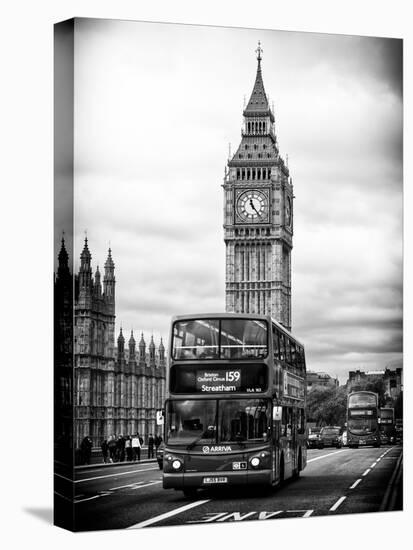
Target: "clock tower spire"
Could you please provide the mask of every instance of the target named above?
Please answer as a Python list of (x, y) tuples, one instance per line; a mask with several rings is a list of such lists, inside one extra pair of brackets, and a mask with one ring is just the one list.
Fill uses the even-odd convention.
[(293, 230), (293, 190), (288, 167), (280, 155), (275, 130), (275, 119), (264, 88), (261, 65), (263, 51), (259, 42), (256, 50), (257, 58), (257, 73), (251, 96), (243, 112), (243, 125), (240, 144), (234, 155), (229, 159), (223, 186), (224, 190), (224, 237), (226, 248), (226, 312), (265, 314), (270, 316), (291, 330), (291, 257)]

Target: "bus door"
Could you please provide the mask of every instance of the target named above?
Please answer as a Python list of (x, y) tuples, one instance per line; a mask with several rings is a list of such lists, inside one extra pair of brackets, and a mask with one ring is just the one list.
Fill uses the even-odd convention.
[(294, 425), (293, 418), (293, 409), (290, 407), (283, 407), (283, 411), (282, 430), (285, 436), (284, 439), (285, 443), (284, 448), (284, 467), (285, 469), (284, 474), (286, 478), (292, 475), (292, 471), (294, 466), (294, 449), (293, 442), (294, 444), (293, 435), (294, 431), (293, 426)]
[(278, 481), (279, 473), (280, 447), (281, 427), (282, 411), (282, 407), (277, 406), (273, 405), (272, 428), (272, 438), (271, 453), (272, 475), (272, 480), (274, 483)]
[(296, 470), (298, 466), (298, 433), (299, 413), (299, 409), (293, 408), (291, 409), (292, 415), (291, 413), (292, 435), (292, 470)]

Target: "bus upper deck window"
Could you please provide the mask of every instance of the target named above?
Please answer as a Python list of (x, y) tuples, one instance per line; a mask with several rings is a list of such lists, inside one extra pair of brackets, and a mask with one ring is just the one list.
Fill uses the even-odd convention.
[(273, 328), (273, 351), (274, 359), (280, 359), (280, 350), (279, 346), (278, 333), (274, 326)]
[(280, 333), (279, 334), (279, 356), (281, 361), (284, 361), (285, 359), (285, 343), (284, 334)]

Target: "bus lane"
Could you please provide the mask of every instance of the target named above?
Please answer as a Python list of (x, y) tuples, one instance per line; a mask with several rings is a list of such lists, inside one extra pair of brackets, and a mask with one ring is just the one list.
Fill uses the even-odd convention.
[[(309, 462), (300, 479), (287, 481), (282, 488), (271, 491), (261, 489), (231, 488), (217, 492), (209, 491), (200, 491), (197, 498), (186, 508), (184, 504), (168, 514), (156, 516), (132, 527), (146, 527), (150, 525), (172, 525), (188, 523), (218, 523), (238, 521), (277, 519), (293, 517), (307, 517), (341, 513), (341, 507), (355, 489), (349, 489), (375, 461), (387, 450), (372, 448), (361, 449), (346, 449), (317, 452), (314, 457), (309, 454)], [(373, 494), (377, 492), (376, 483), (385, 490), (386, 480), (391, 474), (386, 468), (366, 490)], [(358, 511), (371, 511), (371, 505), (363, 507), (363, 501), (371, 502), (371, 495), (365, 494)], [(376, 509), (380, 507), (380, 502), (375, 502)]]
[(381, 506), (388, 486), (396, 467), (402, 451), (402, 447), (382, 447), (379, 451), (380, 453), (354, 481), (343, 496), (345, 497), (340, 504), (334, 511), (342, 514), (349, 513), (360, 513), (373, 512), (381, 510)]

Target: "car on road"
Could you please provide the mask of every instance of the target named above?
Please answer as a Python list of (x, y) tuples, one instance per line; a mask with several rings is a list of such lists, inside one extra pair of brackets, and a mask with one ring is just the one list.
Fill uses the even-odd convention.
[(333, 446), (339, 448), (343, 445), (341, 437), (342, 430), (340, 426), (326, 426), (321, 429), (320, 436), (323, 446)]
[(320, 436), (321, 428), (322, 427), (311, 427), (308, 432), (307, 443), (307, 447), (310, 448), (317, 448), (321, 449), (324, 446)]
[(164, 449), (164, 445), (162, 442), (157, 449), (156, 452), (156, 459), (161, 470), (163, 469), (163, 461)]
[(384, 432), (381, 432), (380, 435), (380, 441), (381, 445), (388, 445), (390, 441), (388, 434)]

